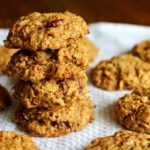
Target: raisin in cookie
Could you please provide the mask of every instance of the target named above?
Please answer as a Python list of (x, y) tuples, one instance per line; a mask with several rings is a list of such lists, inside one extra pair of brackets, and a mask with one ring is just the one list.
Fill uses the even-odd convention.
[(86, 150), (149, 150), (150, 148), (150, 139), (148, 135), (142, 133), (138, 133), (131, 131), (123, 130), (125, 131), (120, 131), (115, 133), (114, 135), (101, 138), (94, 139), (85, 149)]
[(6, 71), (7, 65), (12, 55), (16, 52), (18, 51), (14, 49), (9, 49), (2, 46), (0, 46), (0, 75), (2, 75), (6, 73)]
[(128, 129), (132, 130), (137, 131), (143, 132), (150, 133), (150, 89), (138, 88), (140, 89), (137, 89), (130, 94), (125, 95), (124, 97), (120, 98), (116, 105), (115, 109), (116, 115), (116, 117), (120, 124), (121, 124)]
[(36, 144), (34, 143), (30, 137), (26, 135), (22, 135), (17, 133), (13, 131), (0, 131), (0, 149), (3, 150), (40, 150)]
[(65, 106), (68, 101), (71, 101), (76, 98), (87, 93), (88, 89), (86, 83), (87, 85), (87, 78), (85, 74), (86, 73), (84, 73), (79, 76), (77, 76), (74, 78), (70, 78), (62, 80), (57, 80), (59, 81), (53, 80), (43, 80), (40, 82), (34, 83), (30, 82), (20, 81), (16, 84), (14, 90), (15, 90), (14, 95), (14, 96), (24, 107), (29, 108), (39, 107), (50, 108), (51, 110), (51, 106), (58, 105)]
[(90, 98), (84, 97), (80, 97), (75, 100), (71, 101), (70, 101), (64, 106), (66, 107), (58, 106), (51, 107), (51, 109), (39, 108), (27, 109), (19, 107), (19, 108), (16, 112), (15, 117), (15, 121), (19, 126), (22, 129), (28, 132), (30, 135), (35, 136), (52, 137), (59, 136), (67, 134), (71, 132), (78, 131), (82, 129), (90, 122), (94, 119), (93, 109), (93, 105), (89, 99)]
[(48, 51), (41, 51), (31, 52), (27, 50), (19, 50), (11, 59), (11, 60), (8, 65), (7, 69), (7, 73), (9, 76), (16, 77), (23, 80), (28, 81), (37, 82), (43, 79), (49, 79), (53, 78), (63, 80), (64, 78), (68, 78), (76, 76), (78, 73), (82, 72), (82, 69), (76, 65), (72, 58), (74, 56), (73, 55), (67, 58), (65, 54), (65, 53), (62, 52), (58, 53), (54, 51), (46, 50)]
[(87, 38), (83, 38), (79, 39), (76, 43), (85, 49), (86, 57), (87, 59), (88, 57), (89, 62), (91, 62), (95, 60), (98, 55), (98, 51), (99, 51), (95, 44), (89, 39)]
[(10, 105), (11, 101), (10, 95), (9, 94), (6, 89), (2, 86), (0, 84), (0, 110), (4, 110), (5, 109)]
[(63, 13), (46, 13), (40, 14), (42, 13), (36, 12), (32, 13), (27, 16), (24, 16), (19, 19), (13, 26), (10, 30), (6, 41), (4, 42), (6, 47), (15, 48), (21, 48), (28, 49), (32, 51), (40, 50), (44, 50), (51, 49), (56, 50), (71, 44), (75, 42), (78, 39), (82, 37), (86, 34), (89, 33), (86, 23), (81, 17), (67, 11)]
[(144, 41), (138, 44), (133, 48), (132, 53), (136, 56), (137, 56), (143, 60), (149, 62), (150, 62), (150, 40), (146, 40), (148, 41)]
[(108, 90), (114, 90), (133, 89), (141, 86), (146, 88), (150, 86), (150, 64), (141, 60), (141, 59), (130, 54), (124, 54), (113, 58), (109, 60), (105, 60), (101, 62), (92, 70), (91, 77), (94, 84), (98, 87)]

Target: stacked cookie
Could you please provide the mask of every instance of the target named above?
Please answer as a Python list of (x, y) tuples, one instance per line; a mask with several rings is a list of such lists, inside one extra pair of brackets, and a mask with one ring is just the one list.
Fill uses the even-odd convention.
[(88, 123), (92, 121), (94, 117), (93, 112), (93, 105), (90, 100), (86, 95), (88, 90), (87, 85), (87, 78), (85, 72), (85, 70), (88, 66), (90, 62), (84, 45), (79, 42), (84, 35), (88, 33), (88, 29), (84, 19), (69, 12), (63, 13), (47, 13), (43, 14), (37, 13), (33, 13), (27, 16), (21, 17), (14, 25), (10, 31), (5, 44), (6, 47), (21, 48), (11, 59), (8, 65), (7, 75), (19, 78), (20, 80), (16, 85), (14, 89), (14, 95), (20, 104), (15, 115), (15, 122), (24, 130), (35, 136), (60, 136), (71, 132), (80, 130), (85, 127)]

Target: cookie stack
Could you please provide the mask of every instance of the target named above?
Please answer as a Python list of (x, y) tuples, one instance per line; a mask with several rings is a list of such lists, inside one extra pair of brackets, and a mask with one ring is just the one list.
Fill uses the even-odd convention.
[(87, 79), (85, 71), (89, 64), (89, 59), (88, 59), (84, 44), (79, 44), (82, 37), (89, 32), (84, 19), (69, 12), (64, 13), (33, 13), (27, 16), (21, 17), (14, 25), (10, 31), (5, 44), (6, 47), (21, 48), (11, 59), (8, 65), (7, 74), (10, 76), (19, 78), (20, 80), (16, 85), (14, 89), (14, 95), (20, 104), (15, 115), (15, 122), (24, 130), (35, 136), (45, 136), (50, 137), (63, 135), (71, 132), (80, 130), (85, 127), (88, 123), (92, 121), (94, 117), (93, 112), (93, 105), (90, 100), (86, 95), (88, 91), (87, 84)]

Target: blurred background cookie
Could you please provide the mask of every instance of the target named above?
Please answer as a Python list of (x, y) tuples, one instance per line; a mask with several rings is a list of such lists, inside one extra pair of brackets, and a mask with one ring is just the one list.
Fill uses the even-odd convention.
[(85, 49), (86, 57), (88, 58), (89, 62), (91, 62), (92, 63), (96, 58), (98, 56), (99, 50), (93, 42), (89, 39), (85, 37), (84, 38), (80, 38), (77, 42), (77, 44), (79, 44), (82, 48), (83, 46), (84, 51)]
[(1, 85), (0, 86), (0, 110), (4, 110), (5, 109), (9, 106), (10, 106), (11, 102), (11, 99), (9, 94), (7, 90)]
[(132, 53), (136, 56), (137, 56), (143, 60), (144, 61), (150, 62), (150, 40), (145, 40), (147, 41), (142, 41), (142, 42), (134, 46), (133, 50), (132, 48)]
[(12, 55), (18, 51), (15, 49), (9, 49), (3, 46), (0, 46), (0, 75), (2, 75), (6, 73), (6, 71), (7, 65)]
[(115, 110), (116, 114), (116, 118), (120, 124), (124, 126), (126, 128), (130, 130), (141, 132), (150, 133), (150, 89), (148, 88), (146, 89), (142, 88), (138, 88), (130, 94), (128, 94), (119, 99), (116, 105)]
[(91, 78), (93, 82), (97, 87), (108, 90), (115, 90), (134, 89), (140, 87), (145, 87), (145, 88), (149, 87), (150, 83), (150, 64), (141, 60), (141, 59), (131, 54), (122, 54), (122, 55), (114, 57), (113, 58), (109, 60), (105, 60), (101, 62), (92, 70), (91, 74)]
[(134, 131), (122, 130), (124, 131), (119, 131), (114, 134), (114, 135), (101, 138), (94, 139), (85, 149), (86, 150), (120, 150), (118, 149), (123, 150), (148, 150), (150, 147), (150, 142), (148, 134), (147, 136), (146, 134), (133, 132)]
[(30, 137), (26, 135), (22, 135), (17, 133), (13, 131), (0, 131), (0, 149), (3, 150), (40, 150), (36, 144), (34, 143)]

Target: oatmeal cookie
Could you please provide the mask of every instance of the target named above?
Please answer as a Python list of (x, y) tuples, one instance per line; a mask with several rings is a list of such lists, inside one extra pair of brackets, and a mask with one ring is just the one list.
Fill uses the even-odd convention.
[(77, 97), (81, 96), (86, 94), (88, 90), (87, 85), (87, 78), (85, 74), (85, 73), (79, 76), (80, 77), (76, 76), (75, 78), (70, 78), (62, 80), (57, 80), (59, 81), (53, 80), (44, 80), (40, 82), (34, 83), (30, 82), (20, 81), (18, 82), (14, 89), (15, 90), (14, 95), (14, 96), (24, 107), (29, 108), (39, 107), (50, 108), (51, 110), (51, 106), (55, 105), (57, 106), (58, 105), (65, 106), (68, 101), (71, 101)]
[(98, 55), (98, 52), (99, 50), (93, 42), (89, 39), (85, 37), (86, 38), (82, 38), (77, 41), (77, 44), (84, 48), (86, 53), (86, 57), (88, 58), (89, 62), (91, 62), (95, 60)]
[(7, 108), (11, 103), (11, 99), (9, 94), (6, 89), (2, 86), (0, 84), (0, 110), (3, 110)]
[(39, 108), (27, 109), (19, 107), (19, 108), (16, 112), (15, 117), (15, 121), (19, 126), (22, 129), (28, 132), (30, 135), (35, 136), (52, 137), (59, 136), (67, 134), (71, 132), (78, 131), (82, 129), (90, 122), (94, 119), (93, 109), (93, 105), (89, 99), (90, 98), (84, 97), (80, 97), (73, 101), (68, 101), (68, 102), (65, 107), (59, 106), (55, 106), (48, 110), (44, 108)]
[(0, 46), (0, 75), (2, 75), (6, 73), (6, 71), (7, 65), (12, 55), (16, 52), (18, 51), (14, 49), (9, 49), (2, 46)]
[(64, 78), (68, 78), (76, 76), (76, 74), (78, 74), (83, 71), (82, 70), (82, 69), (73, 63), (75, 62), (71, 59), (73, 56), (70, 58), (65, 57), (66, 55), (62, 52), (64, 54), (62, 54), (58, 52), (60, 55), (61, 56), (57, 56), (56, 52), (54, 50), (54, 53), (48, 50), (49, 51), (41, 51), (31, 52), (27, 50), (19, 50), (11, 59), (11, 60), (8, 65), (7, 69), (7, 73), (9, 76), (16, 77), (23, 80), (28, 81), (37, 82), (43, 79), (49, 79), (53, 78), (63, 80)]
[(136, 131), (148, 133), (150, 134), (150, 89), (138, 88), (140, 89), (137, 89), (130, 94), (125, 95), (124, 97), (120, 98), (116, 105), (115, 109), (116, 115), (116, 119), (117, 117), (118, 122), (128, 129)]
[(143, 60), (149, 62), (150, 62), (150, 40), (146, 40), (148, 41), (144, 41), (140, 43), (135, 46), (134, 47), (132, 51), (133, 55), (137, 56)]
[(131, 54), (124, 54), (117, 57), (113, 57), (113, 58), (109, 60), (105, 60), (101, 62), (93, 69), (91, 74), (91, 78), (94, 84), (98, 87), (108, 90), (114, 90), (133, 89), (141, 86), (146, 88), (150, 87), (150, 64), (141, 60), (140, 58), (136, 57)]
[(42, 13), (36, 12), (32, 13), (27, 16), (24, 16), (19, 19), (13, 26), (10, 30), (6, 41), (4, 42), (6, 47), (13, 48), (21, 48), (28, 49), (32, 51), (41, 50), (45, 50), (49, 49), (56, 50), (71, 44), (75, 42), (78, 39), (82, 37), (86, 34), (89, 33), (86, 23), (81, 17), (67, 11), (63, 13), (46, 13), (40, 14)]
[(137, 133), (132, 131), (124, 130), (122, 131), (116, 132), (114, 135), (101, 138), (94, 139), (85, 149), (86, 150), (132, 150), (149, 150), (150, 148), (150, 139), (148, 135), (141, 133)]
[(36, 144), (34, 143), (30, 137), (26, 135), (22, 135), (17, 133), (13, 131), (0, 131), (0, 149), (3, 150), (40, 150)]

